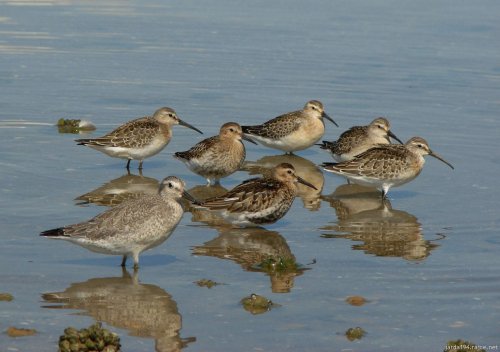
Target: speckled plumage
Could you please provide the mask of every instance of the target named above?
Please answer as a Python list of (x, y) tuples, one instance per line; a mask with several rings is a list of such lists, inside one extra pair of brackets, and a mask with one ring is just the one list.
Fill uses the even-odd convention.
[(419, 175), (422, 170), (425, 161), (423, 155), (430, 155), (442, 161), (452, 168), (454, 167), (431, 150), (427, 142), (422, 137), (413, 137), (403, 145), (381, 145), (370, 149), (349, 161), (338, 163), (323, 163), (322, 165), (325, 170), (345, 177), (357, 184), (374, 187), (381, 189), (384, 198), (390, 188), (402, 185), (411, 181)]
[(319, 209), (321, 201), (320, 198), (324, 183), (324, 175), (321, 169), (314, 163), (309, 160), (293, 154), (285, 154), (283, 155), (276, 155), (266, 156), (255, 161), (246, 161), (242, 167), (242, 171), (247, 171), (251, 175), (261, 174), (265, 176), (271, 174), (276, 166), (282, 163), (288, 163), (294, 166), (296, 174), (315, 186), (315, 189), (298, 183), (297, 187), (298, 191), (297, 196), (302, 199), (304, 208), (311, 210)]
[(200, 133), (203, 133), (191, 125), (179, 119), (176, 113), (172, 108), (164, 107), (159, 109), (151, 116), (142, 117), (128, 122), (120, 126), (111, 132), (101, 137), (82, 139), (76, 139), (77, 145), (84, 145), (90, 147), (106, 154), (112, 157), (127, 159), (127, 169), (129, 168), (130, 160), (139, 160), (139, 169), (141, 169), (143, 160), (152, 156), (160, 152), (169, 143), (172, 136), (172, 125), (179, 124), (188, 127)]
[(237, 186), (222, 196), (207, 199), (201, 203), (201, 206), (214, 210), (219, 211), (223, 217), (238, 225), (246, 225), (250, 224), (257, 225), (274, 223), (285, 215), (291, 206), (297, 194), (297, 187), (296, 183), (299, 182), (315, 189), (315, 187), (295, 174), (295, 169), (291, 164), (283, 163), (275, 167), (272, 177), (256, 178), (248, 180)]
[(323, 136), (325, 128), (323, 118), (327, 119), (338, 126), (324, 111), (323, 104), (315, 99), (307, 102), (302, 110), (287, 113), (270, 120), (260, 125), (250, 126), (242, 126), (243, 132), (247, 135), (268, 147), (281, 150), (287, 152), (291, 152), (306, 149), (318, 141)]
[(134, 267), (138, 266), (139, 254), (144, 251), (160, 244), (166, 240), (174, 230), (181, 219), (183, 214), (183, 209), (179, 202), (180, 197), (184, 197), (192, 201), (192, 197), (184, 191), (185, 183), (176, 177), (171, 176), (164, 179), (161, 183), (157, 194), (147, 194), (139, 198), (124, 202), (108, 210), (85, 222), (45, 231), (39, 235), (51, 238), (67, 240), (95, 252), (116, 255), (123, 255), (122, 265), (124, 265), (128, 255), (132, 255), (134, 260)]
[(382, 117), (378, 117), (372, 121), (369, 125), (363, 126), (355, 126), (344, 132), (340, 136), (337, 140), (332, 142), (328, 141), (323, 141), (320, 145), (321, 149), (328, 150), (336, 161), (340, 162), (350, 160), (365, 151), (380, 144), (390, 144), (390, 137), (395, 139), (402, 144), (403, 144), (390, 130), (390, 124), (388, 120)]
[(246, 156), (245, 146), (242, 142), (242, 138), (254, 143), (242, 134), (242, 130), (240, 125), (234, 122), (229, 122), (221, 126), (219, 135), (208, 138), (198, 143), (189, 150), (182, 152), (176, 152), (175, 157), (185, 163), (188, 168), (193, 172), (207, 179), (209, 185), (213, 179), (217, 184), (220, 179), (229, 176), (240, 168), (244, 161)]

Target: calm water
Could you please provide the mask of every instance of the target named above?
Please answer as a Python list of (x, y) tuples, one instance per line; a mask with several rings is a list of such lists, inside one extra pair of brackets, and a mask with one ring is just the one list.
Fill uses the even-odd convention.
[[(499, 1), (430, 1), (409, 2), (336, 1), (218, 1), (166, 3), (159, 1), (0, 0), (0, 291), (14, 294), (14, 302), (0, 302), (0, 351), (55, 351), (58, 337), (69, 324), (82, 329), (97, 320), (121, 336), (124, 351), (175, 351), (186, 347), (190, 351), (442, 351), (448, 340), (463, 338), (481, 345), (500, 345), (500, 187), (500, 121), (499, 117), (500, 47)], [(412, 183), (390, 192), (390, 201), (383, 209), (372, 192), (347, 187), (342, 179), (321, 172), (314, 166), (331, 158), (317, 147), (300, 153), (292, 160), (306, 179), (321, 187), (321, 193), (302, 192), (285, 218), (266, 229), (232, 229), (215, 225), (204, 214), (186, 213), (174, 235), (163, 245), (143, 254), (138, 276), (120, 271), (119, 258), (98, 255), (68, 243), (50, 241), (38, 236), (39, 231), (87, 219), (106, 209), (113, 197), (102, 194), (123, 191), (124, 181), (130, 189), (150, 191), (158, 180), (172, 173), (184, 178), (190, 189), (205, 183), (172, 157), (173, 152), (186, 149), (202, 138), (193, 131), (177, 126), (171, 144), (159, 155), (145, 162), (144, 176), (125, 177), (124, 162), (74, 144), (75, 135), (59, 134), (54, 125), (59, 117), (91, 119), (101, 134), (130, 119), (152, 113), (158, 106), (173, 106), (183, 119), (205, 131), (205, 137), (216, 133), (223, 121), (259, 122), (302, 106), (309, 99), (320, 99), (341, 128), (328, 124), (325, 139), (335, 139), (348, 126), (365, 124), (381, 114), (391, 120), (394, 133), (404, 140), (418, 134), (428, 140), (432, 148), (455, 166), (455, 171), (430, 157), (422, 174)], [(277, 151), (251, 145), (247, 148), (250, 167), (222, 181), (225, 188), (230, 188), (265, 166), (281, 161)], [(303, 265), (300, 271), (268, 274), (255, 265), (270, 256), (294, 259)], [(238, 302), (255, 291), (280, 305), (265, 314), (251, 315)], [(39, 332), (32, 337), (10, 338), (3, 332), (10, 326), (33, 328)], [(350, 342), (344, 334), (348, 329), (359, 326), (367, 332), (364, 338)], [(344, 298), (358, 294), (370, 301), (362, 306), (348, 305)], [(194, 284), (202, 278), (225, 284), (208, 289)], [(96, 190), (115, 180), (110, 191)]]

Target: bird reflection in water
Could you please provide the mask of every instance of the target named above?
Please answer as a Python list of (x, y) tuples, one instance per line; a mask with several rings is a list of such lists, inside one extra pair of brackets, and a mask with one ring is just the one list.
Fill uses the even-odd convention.
[(159, 181), (154, 178), (143, 176), (141, 170), (138, 175), (131, 174), (130, 171), (128, 173), (118, 178), (112, 180), (94, 190), (75, 198), (77, 205), (84, 205), (92, 203), (101, 206), (109, 206), (111, 207), (119, 204), (126, 200), (139, 197), (144, 194), (154, 194), (158, 192), (159, 185)]
[(355, 250), (362, 250), (367, 254), (390, 257), (399, 257), (411, 261), (422, 261), (439, 245), (424, 239), (421, 226), (416, 217), (404, 211), (393, 209), (388, 199), (381, 200), (379, 192), (374, 189), (353, 184), (339, 186), (332, 195), (322, 197), (324, 201), (329, 202), (332, 208), (334, 208), (338, 219), (335, 224), (322, 227), (321, 230), (329, 231), (321, 236), (325, 238), (344, 238), (363, 243), (351, 246)]
[(138, 337), (151, 338), (155, 340), (155, 352), (170, 352), (181, 351), (187, 344), (197, 339), (193, 337), (183, 339), (179, 336), (182, 325), (182, 318), (178, 310), (177, 305), (170, 294), (156, 285), (139, 283), (137, 271), (132, 276), (124, 269), (121, 277), (95, 278), (79, 283), (74, 283), (63, 292), (43, 293), (42, 297), (45, 302), (52, 304), (42, 307), (56, 309), (72, 309), (83, 310), (80, 314), (90, 316), (97, 321), (105, 323), (120, 329), (125, 329), (129, 331), (129, 335)]
[[(223, 217), (216, 213), (209, 210), (209, 209), (196, 206), (184, 200), (180, 200), (185, 210), (191, 212), (193, 222), (201, 222), (206, 223), (210, 225), (221, 225), (228, 224), (223, 218)], [(188, 190), (188, 193), (192, 195), (196, 200), (201, 201), (205, 200), (209, 198), (219, 196), (225, 194), (228, 190), (219, 184), (209, 186), (203, 185), (199, 185), (192, 188)]]
[(316, 166), (313, 162), (299, 156), (291, 154), (285, 154), (283, 155), (266, 156), (256, 161), (246, 161), (241, 170), (249, 172), (250, 175), (255, 175), (260, 174), (267, 176), (271, 173), (274, 167), (282, 163), (289, 163), (295, 168), (296, 174), (316, 187), (316, 190), (312, 188), (298, 183), (298, 196), (302, 199), (304, 207), (309, 210), (314, 211), (319, 209), (321, 202), (320, 197), (324, 182), (324, 178), (323, 173), (320, 168)]
[(244, 270), (255, 272), (264, 272), (270, 277), (272, 292), (279, 293), (288, 293), (294, 285), (294, 281), (295, 277), (300, 276), (307, 269), (298, 264), (285, 239), (277, 232), (267, 230), (263, 228), (235, 228), (228, 226), (218, 226), (219, 235), (215, 238), (205, 243), (201, 246), (194, 247), (192, 251), (194, 255), (202, 255), (216, 257), (222, 259), (229, 259), (241, 265)]

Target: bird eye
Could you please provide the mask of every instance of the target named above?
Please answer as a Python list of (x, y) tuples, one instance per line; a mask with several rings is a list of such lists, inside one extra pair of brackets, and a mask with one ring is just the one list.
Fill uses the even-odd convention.
[(230, 128), (230, 132), (234, 132), (234, 129), (232, 128)]
[(288, 174), (292, 174), (292, 171), (290, 170), (287, 171)]
[(168, 186), (169, 188), (173, 188), (173, 184), (170, 182), (169, 181)]

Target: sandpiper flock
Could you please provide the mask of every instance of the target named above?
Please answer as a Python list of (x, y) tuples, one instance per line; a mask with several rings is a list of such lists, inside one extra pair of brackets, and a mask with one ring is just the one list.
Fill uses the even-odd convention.
[[(219, 187), (221, 180), (244, 168), (246, 153), (244, 141), (284, 152), (292, 157), (294, 153), (309, 148), (321, 148), (330, 153), (334, 161), (328, 161), (318, 165), (326, 172), (335, 174), (353, 183), (378, 189), (381, 193), (380, 199), (382, 203), (391, 188), (403, 185), (415, 179), (422, 171), (425, 161), (424, 156), (429, 155), (441, 161), (453, 169), (452, 165), (431, 149), (428, 142), (421, 137), (412, 137), (405, 144), (394, 134), (387, 118), (378, 117), (365, 126), (354, 126), (341, 133), (337, 139), (332, 141), (324, 140), (326, 120), (338, 127), (337, 123), (326, 113), (323, 104), (317, 100), (309, 100), (302, 109), (282, 114), (259, 124), (259, 119), (247, 124), (229, 121), (221, 126), (218, 134), (195, 143), (188, 150), (175, 152), (173, 157), (184, 164), (192, 172), (207, 180), (206, 188)], [(176, 176), (168, 176), (160, 182), (156, 191), (128, 199), (87, 221), (43, 231), (40, 235), (49, 238), (69, 241), (95, 252), (122, 256), (121, 266), (125, 266), (128, 256), (133, 259), (134, 268), (139, 267), (139, 255), (144, 251), (159, 245), (169, 238), (179, 223), (186, 209), (195, 209), (209, 212), (235, 227), (260, 226), (274, 223), (284, 217), (289, 210), (301, 187), (317, 193), (321, 192), (312, 180), (299, 176), (300, 172), (290, 162), (280, 162), (268, 168), (268, 172), (261, 177), (250, 179), (220, 194), (203, 199), (196, 199), (187, 192), (185, 182)], [(87, 146), (112, 157), (126, 160), (126, 168), (129, 172), (131, 160), (139, 161), (138, 169), (142, 172), (144, 160), (160, 153), (173, 138), (172, 127), (179, 124), (202, 134), (198, 128), (180, 119), (175, 110), (168, 107), (161, 107), (153, 115), (139, 118), (127, 122), (101, 137), (77, 139), (77, 144)], [(187, 208), (183, 202), (189, 202)]]

